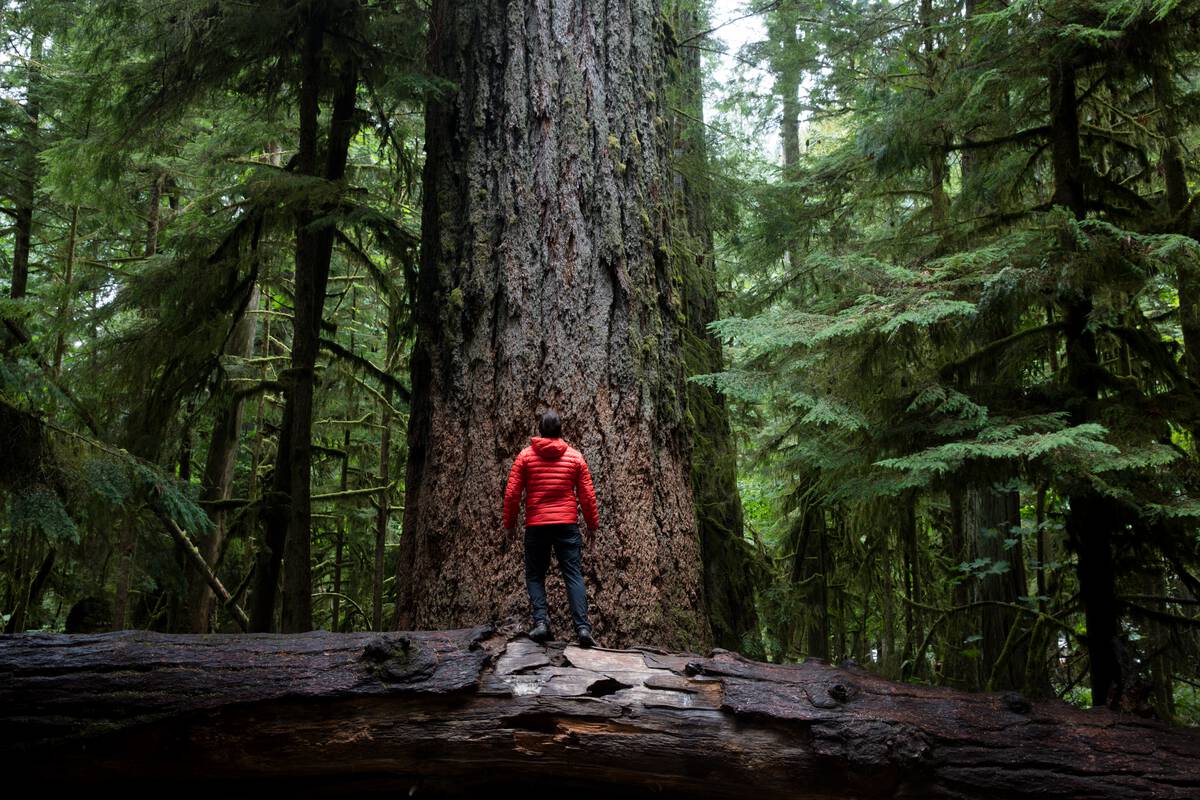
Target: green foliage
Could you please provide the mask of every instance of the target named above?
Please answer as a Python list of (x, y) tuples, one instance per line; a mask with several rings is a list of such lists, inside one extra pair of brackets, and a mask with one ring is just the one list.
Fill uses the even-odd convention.
[(44, 486), (33, 486), (17, 490), (12, 497), (9, 513), (10, 524), (16, 529), (29, 533), (40, 534), (52, 543), (71, 542), (78, 543), (80, 535), (75, 523), (68, 514), (57, 494)]
[[(953, 7), (781, 4), (766, 14), (767, 39), (741, 53), (772, 75), (770, 113), (784, 112), (782, 171), (727, 138), (720, 162), (739, 207), (727, 215), (721, 243), (733, 292), (724, 317), (709, 327), (726, 342), (730, 366), (696, 379), (727, 394), (754, 454), (744, 465), (784, 481), (771, 517), (795, 515), (786, 497), (823, 510), (825, 555), (796, 555), (797, 540), (777, 538), (777, 585), (763, 593), (774, 652), (797, 657), (795, 621), (826, 613), (834, 621), (829, 644), (890, 674), (979, 687), (990, 680), (996, 644), (969, 602), (1004, 590), (1011, 605), (1032, 602), (1058, 624), (1081, 618), (1072, 552), (1061, 533), (1074, 496), (1106, 497), (1128, 523), (1113, 530), (1118, 552), (1138, 546), (1140, 562), (1121, 561), (1116, 591), (1131, 591), (1146, 569), (1180, 592), (1198, 569), (1194, 513), (1200, 490), (1193, 442), (1200, 375), (1188, 354), (1197, 259), (1197, 236), (1164, 210), (1164, 144), (1171, 135), (1194, 147), (1197, 115), (1178, 98), (1195, 93), (1197, 47), (1184, 33), (1200, 18), (1197, 3), (1099, 2), (979, 5), (965, 21)], [(1056, 162), (1047, 84), (1068, 65), (1077, 74), (1081, 190), (1089, 212), (1079, 218), (1058, 206), (1063, 165)], [(1016, 490), (1023, 501), (1021, 535), (999, 545), (984, 535), (988, 499)], [(1037, 692), (1062, 687), (1077, 698), (1080, 679), (1047, 660), (1029, 659)], [(728, 114), (764, 113), (748, 99), (729, 99), (717, 124), (738, 127)], [(1013, 618), (1018, 647), (1045, 644), (1026, 616)], [(1176, 637), (1172, 659), (1185, 658), (1194, 641)], [(915, 544), (907, 531), (908, 501), (915, 503)], [(1095, 364), (1083, 367), (1080, 347), (1095, 347)], [(937, 653), (928, 666), (914, 650), (927, 645)], [(787, 126), (795, 123), (796, 151), (788, 154)], [(815, 581), (826, 586), (826, 599), (805, 588)], [(1198, 165), (1185, 156), (1189, 178)]]
[[(45, 471), (33, 484), (0, 469), (0, 550), (18, 555), (0, 563), (0, 604), (14, 595), (19, 574), (57, 542), (60, 549), (45, 592), (59, 602), (30, 608), (23, 625), (59, 629), (72, 603), (86, 596), (113, 597), (126, 565), (122, 547), (137, 541), (129, 567), (128, 625), (180, 629), (187, 590), (184, 571), (160, 514), (200, 542), (220, 519), (229, 538), (217, 572), (228, 587), (238, 586), (262, 541), (254, 532), (281, 428), (281, 399), (289, 379), (296, 215), (320, 207), (313, 226), (336, 229), (314, 428), (314, 495), (338, 492), (346, 431), (348, 489), (376, 485), (383, 411), (389, 409), (393, 427), (406, 423), (406, 354), (412, 337), (411, 292), (418, 258), (422, 93), (446, 87), (423, 76), (425, 11), (410, 3), (91, 2), (83, 4), (38, 0), (2, 16), (7, 38), (0, 64), (0, 89), (10, 101), (34, 87), (42, 107), (39, 129), (31, 135), (19, 101), (0, 105), (0, 156), (34, 166), (35, 202), (29, 295), (0, 301), (0, 312), (30, 335), (23, 345), (0, 336), (0, 399), (41, 422), (25, 453)], [(301, 72), (297, 37), (315, 8), (329, 25), (321, 68), (334, 76), (342, 63), (356, 64), (361, 88), (346, 177), (337, 183), (298, 174), (295, 163)], [(344, 531), (339, 593), (370, 609), (377, 495), (318, 502), (314, 577), (320, 589), (333, 589), (334, 530)], [(224, 413), (235, 396), (242, 408), (227, 506), (217, 513), (208, 471)], [(227, 352), (245, 316), (254, 321), (250, 356)], [(393, 432), (392, 475), (402, 474), (404, 437)], [(327, 120), (333, 81), (325, 79), (320, 104)], [(39, 36), (45, 51), (36, 64), (24, 57)], [(0, 243), (0, 263), (8, 264), (8, 229)], [(323, 600), (319, 613), (328, 623), (332, 604)], [(338, 625), (346, 624), (348, 603), (341, 603)], [(5, 208), (16, 197), (5, 182)], [(231, 625), (221, 610), (216, 629)]]

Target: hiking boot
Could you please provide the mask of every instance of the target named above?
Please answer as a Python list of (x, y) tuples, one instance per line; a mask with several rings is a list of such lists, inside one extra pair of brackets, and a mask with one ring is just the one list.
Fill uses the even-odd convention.
[(578, 629), (577, 634), (578, 643), (581, 647), (588, 648), (595, 646), (596, 643), (592, 635), (591, 627), (583, 626)]
[(537, 642), (544, 642), (550, 638), (551, 633), (548, 624), (543, 621), (538, 621), (528, 634), (529, 638)]

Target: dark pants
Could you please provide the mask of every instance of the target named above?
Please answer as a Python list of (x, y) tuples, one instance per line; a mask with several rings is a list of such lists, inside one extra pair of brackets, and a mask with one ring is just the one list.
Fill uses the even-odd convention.
[(578, 524), (531, 525), (525, 528), (524, 552), (526, 584), (532, 606), (532, 615), (535, 622), (549, 622), (544, 580), (549, 566), (551, 545), (554, 550), (567, 592), (573, 622), (576, 629), (584, 625), (588, 626), (586, 593), (582, 573), (582, 535)]

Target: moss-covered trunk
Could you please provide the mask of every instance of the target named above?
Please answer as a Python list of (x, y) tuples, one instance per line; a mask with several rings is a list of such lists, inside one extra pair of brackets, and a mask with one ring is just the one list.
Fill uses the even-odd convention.
[[(690, 484), (690, 453), (681, 344), (683, 302), (668, 241), (669, 201), (663, 93), (664, 23), (657, 0), (574, 6), (539, 0), (511, 3), (434, 3), (430, 37), (431, 70), (458, 85), (427, 107), (422, 245), (404, 526), (397, 570), (397, 626), (430, 628), (470, 624), (482, 618), (528, 613), (519, 548), (508, 547), (501, 532), (501, 498), (509, 467), (534, 430), (535, 414), (553, 405), (563, 418), (565, 438), (588, 459), (600, 505), (601, 529), (583, 559), (596, 633), (609, 644), (649, 641), (700, 648), (711, 641), (703, 606), (700, 548)], [(552, 623), (566, 629), (564, 591), (554, 577), (550, 584)]]
[[(716, 646), (762, 654), (754, 597), (759, 575), (753, 552), (744, 539), (743, 515), (737, 483), (737, 457), (724, 396), (707, 386), (689, 382), (686, 395), (692, 435), (692, 484), (702, 549), (705, 601)], [(678, 48), (678, 76), (672, 83), (672, 145), (674, 160), (675, 236), (672, 256), (683, 276), (685, 362), (689, 376), (723, 371), (722, 342), (708, 331), (707, 324), (718, 317), (716, 262), (710, 216), (707, 153), (704, 135), (700, 48)], [(671, 13), (679, 40), (686, 41), (697, 35), (701, 27), (691, 3), (671, 0)]]
[[(255, 596), (252, 630), (265, 632), (272, 627), (275, 594), (281, 563), (285, 561), (281, 623), (283, 633), (312, 630), (311, 527), (310, 485), (312, 460), (311, 433), (316, 376), (315, 370), (335, 229), (321, 218), (335, 212), (337, 200), (328, 200), (320, 205), (302, 206), (296, 214), (295, 261), (295, 306), (290, 366), (288, 371), (286, 400), (276, 458), (271, 498), (263, 515), (266, 547), (259, 554), (255, 572)], [(350, 140), (358, 126), (354, 116), (359, 73), (354, 59), (344, 54), (333, 67), (322, 59), (331, 10), (317, 4), (307, 22), (301, 59), (299, 148), (296, 167), (300, 175), (319, 176), (336, 185), (345, 175)], [(332, 90), (324, 166), (320, 164), (318, 148), (319, 102), (328, 76)]]
[[(1124, 523), (1113, 503), (1094, 489), (1085, 479), (1070, 489), (1065, 525), (1068, 543), (1078, 556), (1077, 571), (1086, 622), (1090, 679), (1093, 705), (1119, 702), (1126, 681), (1119, 654), (1123, 647), (1118, 617), (1112, 542), (1114, 532)], [(1048, 76), (1054, 184), (1053, 204), (1068, 208), (1077, 220), (1085, 218), (1087, 205), (1082, 177), (1075, 68), (1063, 62)], [(1063, 305), (1067, 382), (1073, 396), (1069, 405), (1073, 425), (1095, 420), (1101, 372), (1095, 330), (1090, 318), (1093, 310), (1091, 287), (1086, 284), (1063, 292), (1058, 302)]]
[[(244, 403), (244, 398), (227, 388), (227, 396), (215, 416), (202, 481), (201, 501), (218, 501), (229, 497), (239, 445)], [(179, 632), (209, 633), (214, 607), (215, 595), (198, 566), (189, 560), (185, 566), (187, 593), (187, 611)], [(235, 326), (226, 352), (236, 357), (248, 357), (252, 354), (257, 324), (256, 311), (260, 303), (260, 293), (257, 283), (251, 290), (246, 306)], [(208, 531), (198, 531), (193, 534), (198, 549), (211, 569), (216, 570), (229, 533), (227, 515), (223, 508), (215, 508), (209, 512), (214, 526)]]

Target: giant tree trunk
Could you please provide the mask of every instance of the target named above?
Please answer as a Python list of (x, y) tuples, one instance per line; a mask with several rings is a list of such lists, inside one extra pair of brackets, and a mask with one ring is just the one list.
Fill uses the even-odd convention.
[(900, 797), (984, 798), (1065, 797), (1195, 797), (1200, 791), (1200, 733), (1098, 708), (1082, 712), (1059, 702), (1031, 703), (1017, 694), (972, 694), (892, 683), (862, 671), (811, 663), (783, 667), (754, 662), (722, 650), (707, 658), (652, 650), (590, 650), (505, 635), (486, 628), (391, 634), (169, 635), (139, 632), (93, 635), (30, 634), (0, 637), (0, 762), (8, 774), (36, 774), (44, 785), (104, 783), (127, 790), (187, 781), (191, 789), (287, 788), (305, 796), (346, 785), (429, 797), (534, 784), (540, 789), (569, 789), (572, 796), (764, 798)]
[[(702, 569), (691, 488), (677, 268), (668, 251), (669, 203), (663, 129), (663, 20), (657, 0), (574, 5), (539, 1), (456, 3), (440, 0), (432, 6), (431, 71), (458, 84), (458, 91), (432, 100), (427, 108), (422, 243), (404, 523), (397, 569), (396, 627), (435, 628), (528, 612), (519, 548), (508, 546), (500, 529), (502, 493), (510, 464), (535, 430), (536, 414), (552, 405), (563, 419), (564, 436), (588, 459), (600, 506), (601, 530), (583, 558), (595, 631), (608, 644), (655, 640), (681, 646), (702, 646), (711, 638), (702, 603)], [(551, 621), (558, 630), (569, 629), (564, 590), (554, 576), (550, 579)]]

